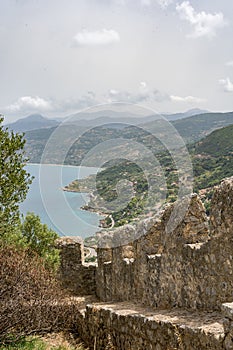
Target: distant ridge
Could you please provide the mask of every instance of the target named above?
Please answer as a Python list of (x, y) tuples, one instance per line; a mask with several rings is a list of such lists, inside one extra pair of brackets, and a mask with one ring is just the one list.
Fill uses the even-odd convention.
[(166, 118), (170, 121), (172, 121), (185, 118), (190, 117), (197, 115), (209, 113), (211, 113), (207, 110), (203, 110), (198, 108), (194, 108), (185, 112), (181, 112), (172, 114), (165, 115)]
[(33, 114), (21, 119), (20, 119), (13, 123), (9, 124), (5, 126), (16, 132), (24, 132), (38, 129), (54, 127), (60, 124), (59, 123), (58, 121), (53, 119), (49, 119), (39, 114)]
[(45, 128), (55, 127), (64, 122), (67, 124), (74, 124), (79, 126), (88, 127), (93, 127), (105, 124), (112, 128), (117, 128), (121, 129), (127, 126), (127, 124), (136, 125), (142, 124), (150, 122), (157, 120), (160, 116), (164, 116), (166, 118), (170, 121), (181, 119), (203, 113), (207, 113), (208, 112), (200, 109), (192, 109), (185, 112), (178, 113), (172, 114), (150, 114), (146, 115), (134, 114), (127, 112), (119, 112), (108, 110), (93, 112), (88, 113), (84, 112), (77, 113), (64, 118), (50, 119), (43, 116), (39, 114), (32, 114), (24, 118), (22, 118), (12, 123), (5, 125), (10, 129), (17, 132), (24, 132), (34, 130), (39, 130)]

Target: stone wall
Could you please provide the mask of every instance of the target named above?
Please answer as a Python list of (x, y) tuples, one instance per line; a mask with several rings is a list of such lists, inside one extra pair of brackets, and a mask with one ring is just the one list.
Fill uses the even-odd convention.
[[(149, 306), (164, 308), (171, 308), (176, 307), (194, 309), (219, 310), (223, 302), (233, 301), (233, 178), (224, 180), (215, 191), (212, 201), (211, 217), (209, 222), (200, 199), (197, 195), (192, 194), (186, 214), (173, 231), (168, 232), (167, 227), (171, 214), (175, 209), (179, 214), (179, 207), (174, 209), (174, 204), (166, 208), (160, 217), (140, 224), (135, 228), (127, 228), (135, 231), (132, 236), (136, 239), (129, 244), (120, 247), (99, 249), (98, 253), (97, 286), (97, 293), (100, 299), (106, 301), (116, 300), (117, 301), (138, 300)], [(115, 230), (115, 234), (118, 238), (123, 236), (123, 229)], [(183, 204), (179, 202), (178, 206)]]
[[(216, 350), (233, 350), (233, 187), (233, 178), (224, 180), (215, 190), (212, 200), (211, 214), (208, 220), (200, 198), (195, 194), (178, 203), (168, 206), (159, 217), (151, 218), (140, 223), (135, 227), (129, 225), (104, 235), (97, 253), (98, 266), (86, 266), (83, 261), (83, 242), (77, 239), (63, 238), (58, 242), (62, 257), (61, 275), (64, 285), (77, 294), (96, 294), (100, 301), (89, 304), (84, 301), (84, 305), (78, 314), (77, 331), (90, 350), (112, 349), (129, 350), (178, 350)], [(176, 224), (172, 231), (168, 228), (172, 214)], [(182, 215), (182, 208), (187, 208), (185, 215)]]
[[(186, 310), (177, 310), (173, 311), (165, 310), (152, 310), (127, 302), (121, 303), (95, 303), (86, 306), (86, 309), (79, 314), (78, 332), (90, 350), (193, 350), (228, 350), (232, 349), (231, 332), (225, 333), (223, 315), (216, 313), (212, 313), (194, 312), (190, 313)], [(229, 320), (226, 320), (227, 325)]]
[(96, 293), (96, 264), (92, 263), (84, 263), (84, 251), (83, 240), (79, 237), (62, 237), (57, 240), (57, 247), (60, 251), (61, 264), (59, 274), (59, 276), (62, 282), (63, 286), (71, 292), (76, 295), (92, 295)]

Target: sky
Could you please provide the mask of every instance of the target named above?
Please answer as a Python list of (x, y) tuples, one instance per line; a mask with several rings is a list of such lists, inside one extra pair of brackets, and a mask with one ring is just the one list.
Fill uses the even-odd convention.
[(152, 108), (159, 113), (184, 111), (193, 108), (199, 108), (214, 111), (233, 111), (233, 2), (228, 0), (192, 0), (188, 1), (178, 0), (0, 0), (0, 113), (4, 114), (6, 121), (10, 122), (33, 113), (38, 113), (51, 118), (66, 116), (91, 106), (119, 101), (133, 103)]

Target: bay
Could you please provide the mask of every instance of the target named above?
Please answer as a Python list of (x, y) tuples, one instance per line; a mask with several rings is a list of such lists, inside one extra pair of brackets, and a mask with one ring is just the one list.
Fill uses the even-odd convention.
[(20, 210), (22, 214), (26, 215), (27, 212), (33, 212), (40, 216), (42, 222), (48, 225), (48, 227), (56, 231), (61, 236), (78, 236), (85, 238), (94, 235), (96, 231), (100, 231), (99, 225), (99, 221), (102, 217), (95, 213), (82, 210), (80, 208), (84, 205), (88, 204), (89, 197), (88, 194), (82, 193), (76, 193), (63, 191), (62, 188), (71, 182), (75, 179), (85, 177), (91, 174), (96, 174), (99, 169), (95, 168), (55, 165), (28, 164), (26, 167), (27, 171), (34, 177), (33, 183), (30, 187), (27, 198), (20, 206)]

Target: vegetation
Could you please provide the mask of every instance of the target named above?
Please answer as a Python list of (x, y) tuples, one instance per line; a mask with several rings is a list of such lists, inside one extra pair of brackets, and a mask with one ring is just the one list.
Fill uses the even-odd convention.
[(24, 147), (25, 141), (22, 135), (11, 133), (1, 125), (4, 119), (0, 116), (0, 194), (0, 238), (10, 231), (14, 232), (16, 224), (18, 225), (20, 216), (19, 209), (19, 203), (23, 201), (26, 197), (27, 192), (32, 180), (30, 176), (25, 170), (25, 166), (27, 159), (25, 156)]
[(44, 259), (45, 264), (49, 267), (56, 268), (59, 262), (58, 251), (54, 247), (54, 243), (58, 235), (40, 222), (40, 218), (32, 213), (28, 213), (21, 224), (20, 218), (19, 205), (26, 197), (32, 179), (25, 169), (27, 159), (24, 150), (25, 141), (22, 135), (11, 132), (2, 126), (3, 119), (1, 116), (0, 121), (0, 137), (1, 141), (0, 154), (0, 160), (1, 164), (0, 169), (0, 245), (4, 242), (11, 245), (15, 244), (26, 249), (29, 249), (35, 252)]
[(55, 248), (55, 240), (59, 237), (57, 233), (51, 229), (50, 230), (46, 224), (42, 224), (39, 217), (33, 213), (28, 213), (25, 218), (21, 225), (21, 233), (24, 246), (36, 253), (42, 258), (46, 266), (55, 270), (59, 264), (59, 250)]
[(231, 125), (214, 131), (209, 135), (200, 141), (196, 143), (195, 148), (195, 153), (198, 154), (204, 154), (209, 155), (215, 157), (219, 157), (231, 155), (233, 151), (233, 125)]
[(8, 345), (1, 347), (1, 350), (85, 350), (83, 346), (80, 344), (81, 345), (74, 344), (76, 345), (70, 344), (69, 343), (69, 342), (58, 339), (58, 341), (56, 341), (57, 345), (50, 345), (50, 340), (52, 344), (54, 342), (49, 339), (46, 339), (33, 336), (35, 337), (28, 337), (25, 339), (14, 344)]
[[(213, 191), (213, 186), (217, 185), (225, 177), (233, 176), (233, 125), (216, 130), (200, 141), (192, 145), (188, 146), (192, 160), (194, 177), (194, 191), (200, 193), (204, 201), (208, 213), (210, 209), (210, 201)], [(89, 205), (86, 209), (93, 209), (98, 211), (99, 207), (104, 213), (104, 209), (101, 205), (101, 201), (97, 200), (97, 194), (108, 202), (117, 199), (116, 185), (119, 180), (126, 179), (132, 183), (134, 192), (134, 196), (125, 208), (119, 211), (114, 212), (104, 220), (104, 226), (111, 227), (113, 218), (115, 227), (120, 226), (137, 218), (143, 213), (151, 210), (153, 205), (157, 200), (156, 193), (152, 199), (152, 203), (146, 203), (148, 188), (148, 183), (143, 174), (142, 170), (134, 164), (130, 162), (121, 160), (114, 165), (110, 164), (105, 164), (105, 169), (99, 173), (96, 180), (97, 184), (97, 190), (91, 198)], [(163, 170), (166, 179), (167, 191), (166, 201), (171, 202), (175, 201), (177, 197), (178, 183), (178, 176), (176, 167), (169, 152), (164, 151), (155, 154)], [(94, 190), (94, 177), (91, 176), (86, 179), (75, 181), (69, 187), (74, 190), (89, 192)], [(156, 178), (156, 173), (155, 169), (151, 168), (149, 177)], [(153, 144), (151, 142), (151, 149)], [(157, 152), (158, 148), (154, 151)]]
[(196, 115), (191, 117), (185, 118), (178, 120), (176, 120), (172, 123), (177, 130), (179, 134), (183, 137), (187, 144), (195, 142), (205, 137), (213, 131), (221, 128), (233, 124), (233, 111), (228, 113), (208, 113)]
[(1, 348), (3, 350), (16, 350), (14, 349), (23, 350), (46, 350), (46, 345), (42, 340), (35, 338), (28, 338), (26, 339), (21, 341), (16, 343), (17, 344), (6, 345)]
[[(91, 197), (89, 204), (84, 209), (90, 209), (103, 212), (108, 214), (108, 204), (115, 200), (115, 207), (121, 209), (112, 211), (110, 215), (105, 218), (103, 225), (109, 228), (114, 222), (114, 228), (123, 225), (139, 217), (146, 212), (153, 210), (154, 206), (160, 199), (166, 197), (167, 202), (172, 202), (176, 200), (177, 196), (178, 182), (178, 178), (176, 168), (171, 156), (167, 151), (157, 155), (164, 172), (167, 183), (167, 189), (162, 187), (163, 182), (152, 166), (147, 179), (141, 168), (136, 164), (127, 160), (119, 159), (113, 165), (113, 162), (104, 164), (104, 169), (98, 173), (96, 179), (93, 175), (81, 180), (76, 180), (66, 188), (73, 191), (90, 192), (94, 191)], [(118, 182), (125, 180), (131, 184), (131, 193), (132, 197), (128, 202), (129, 194), (124, 186), (120, 193), (116, 190)], [(148, 181), (151, 185), (150, 192), (150, 196), (153, 192), (153, 197), (148, 198)], [(126, 200), (127, 204), (121, 208), (121, 204)], [(96, 181), (96, 191), (94, 185)]]
[(61, 288), (53, 273), (45, 268), (43, 259), (36, 254), (29, 250), (21, 249), (2, 244), (0, 248), (0, 279), (1, 283), (0, 294), (0, 307), (1, 311), (0, 318), (0, 343), (4, 345), (15, 343), (22, 340), (27, 336), (35, 334), (44, 334), (53, 331), (72, 331), (75, 326), (77, 314), (76, 304), (71, 301), (65, 302), (66, 295)]
[(231, 125), (218, 130), (216, 130), (205, 138), (194, 145), (191, 149), (193, 156), (193, 160), (195, 175), (195, 189), (198, 190), (205, 188), (211, 187), (219, 183), (223, 178), (228, 177), (233, 175), (233, 125)]
[[(40, 341), (27, 341), (26, 337), (35, 334), (42, 334), (54, 331), (72, 331), (75, 326), (77, 314), (77, 304), (70, 299), (68, 303), (64, 302), (67, 297), (56, 278), (54, 271), (58, 265), (59, 261), (58, 251), (54, 245), (57, 234), (41, 223), (39, 217), (29, 212), (21, 223), (19, 205), (25, 198), (32, 179), (24, 168), (26, 161), (24, 150), (24, 141), (23, 136), (9, 131), (0, 125), (0, 136), (1, 140), (0, 155), (0, 280), (0, 349), (45, 349)], [(0, 118), (0, 123), (4, 120)]]

